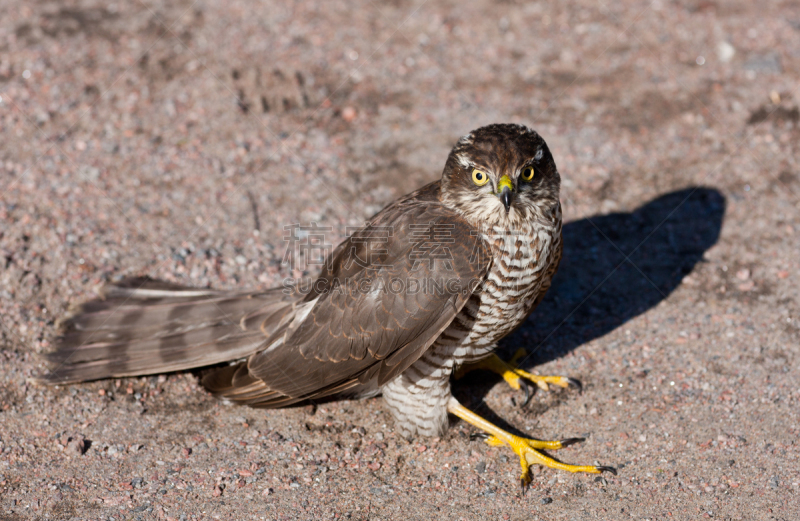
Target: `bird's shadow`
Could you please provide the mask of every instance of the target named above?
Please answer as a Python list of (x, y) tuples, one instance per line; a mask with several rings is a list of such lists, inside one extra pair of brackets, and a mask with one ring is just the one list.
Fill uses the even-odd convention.
[[(565, 224), (563, 230), (564, 245), (562, 262), (549, 292), (538, 308), (520, 328), (501, 342), (498, 354), (506, 359), (520, 346), (529, 352), (520, 366), (529, 368), (563, 356), (578, 347), (615, 329), (655, 306), (669, 295), (703, 258), (704, 253), (718, 241), (725, 210), (725, 199), (719, 191), (704, 187), (692, 187), (663, 195), (630, 212), (593, 216)], [(455, 382), (454, 393), (460, 400), (465, 392), (466, 403), (480, 401), (498, 379), (484, 376), (465, 377), (466, 385)]]

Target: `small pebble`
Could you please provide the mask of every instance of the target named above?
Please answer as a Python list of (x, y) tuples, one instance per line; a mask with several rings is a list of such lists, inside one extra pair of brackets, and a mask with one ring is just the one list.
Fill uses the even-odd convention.
[(343, 109), (341, 113), (342, 118), (347, 122), (351, 122), (356, 119), (357, 115), (355, 108), (348, 106)]
[(541, 499), (541, 502), (544, 506), (553, 502), (553, 499), (549, 497), (545, 497)]
[(86, 452), (87, 448), (87, 444), (84, 436), (80, 435), (76, 435), (70, 439), (66, 446), (66, 452), (71, 455), (76, 456), (82, 455)]
[(738, 285), (738, 289), (743, 292), (751, 291), (755, 288), (755, 284), (752, 280), (748, 280), (748, 281)]

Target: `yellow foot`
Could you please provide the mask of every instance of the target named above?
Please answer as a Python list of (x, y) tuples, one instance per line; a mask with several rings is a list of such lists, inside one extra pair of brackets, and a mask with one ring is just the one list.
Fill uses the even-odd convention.
[(542, 376), (533, 374), (518, 368), (517, 364), (526, 354), (525, 348), (520, 348), (508, 363), (504, 361), (494, 354), (477, 363), (464, 366), (456, 372), (456, 379), (470, 371), (478, 369), (484, 369), (500, 374), (510, 387), (516, 390), (524, 390), (526, 395), (525, 399), (521, 406), (527, 406), (533, 394), (526, 380), (532, 382), (541, 390), (548, 391), (551, 384), (564, 388), (574, 388), (580, 390), (582, 386), (578, 380), (562, 376)]
[[(571, 438), (560, 440), (542, 440), (531, 438), (519, 438), (526, 442), (531, 448), (535, 449), (558, 450), (571, 445), (585, 441), (585, 438)], [(470, 435), (470, 440), (481, 439), (485, 441), (488, 445), (495, 446), (500, 446), (507, 443), (496, 436), (482, 432)]]
[(542, 453), (541, 449), (556, 450), (583, 440), (582, 438), (572, 438), (563, 440), (549, 441), (519, 437), (501, 429), (463, 406), (452, 397), (448, 405), (448, 411), (483, 431), (486, 443), (493, 446), (508, 445), (519, 456), (522, 469), (520, 480), (523, 495), (531, 481), (530, 465), (537, 464), (551, 468), (564, 470), (572, 472), (600, 473), (605, 471), (616, 474), (616, 469), (608, 466), (582, 465), (573, 465), (560, 462)]
[(511, 440), (505, 441), (495, 436), (488, 437), (485, 442), (493, 446), (509, 445), (515, 453), (519, 456), (522, 469), (520, 483), (524, 493), (532, 479), (530, 469), (530, 465), (537, 464), (551, 468), (563, 470), (575, 473), (580, 472), (597, 474), (606, 471), (616, 475), (616, 469), (608, 466), (582, 465), (575, 465), (562, 463), (542, 453), (539, 449), (545, 449), (556, 450), (584, 440), (580, 438), (574, 438), (565, 440), (547, 441), (525, 438), (511, 435)]

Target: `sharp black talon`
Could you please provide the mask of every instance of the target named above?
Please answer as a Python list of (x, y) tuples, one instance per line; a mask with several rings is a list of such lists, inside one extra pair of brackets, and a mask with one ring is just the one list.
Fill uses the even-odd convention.
[(568, 386), (573, 389), (577, 389), (580, 393), (582, 390), (582, 385), (580, 381), (576, 379), (568, 377), (567, 376)]
[(568, 439), (560, 440), (561, 446), (564, 447), (585, 441), (585, 438), (570, 438)]
[(520, 404), (520, 408), (525, 408), (529, 403), (532, 398), (533, 394), (531, 391), (531, 386), (524, 380), (520, 380), (520, 386), (524, 389), (525, 393), (525, 400)]
[(520, 478), (521, 490), (521, 495), (524, 497), (527, 490), (527, 486), (528, 484), (524, 478)]
[(617, 471), (615, 468), (607, 466), (599, 466), (595, 468), (601, 472), (609, 472), (616, 476), (617, 475)]
[(489, 434), (481, 432), (479, 433), (471, 433), (469, 437), (469, 441), (473, 441), (477, 439), (485, 440), (489, 438)]

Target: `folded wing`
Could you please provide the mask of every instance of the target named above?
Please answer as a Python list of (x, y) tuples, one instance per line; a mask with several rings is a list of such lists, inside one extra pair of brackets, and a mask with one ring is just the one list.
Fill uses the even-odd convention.
[(203, 384), (227, 399), (256, 406), (271, 407), (343, 393), (354, 388), (376, 389), (401, 373), (420, 357), (455, 317), (488, 270), (490, 257), (484, 243), (472, 227), (456, 213), (435, 202), (411, 198), (383, 210), (369, 225), (346, 240), (332, 254), (330, 262), (290, 320), (279, 326), (270, 337), (265, 348), (240, 365), (209, 376)]

